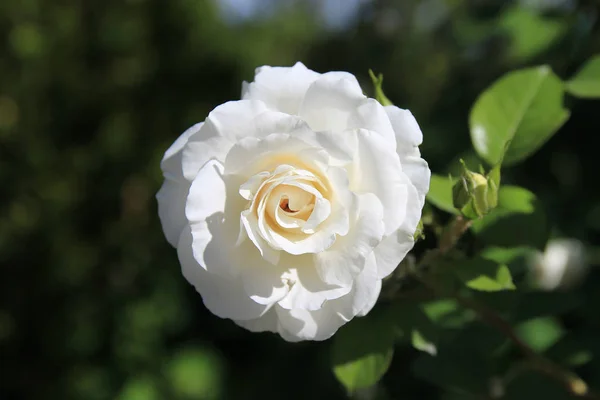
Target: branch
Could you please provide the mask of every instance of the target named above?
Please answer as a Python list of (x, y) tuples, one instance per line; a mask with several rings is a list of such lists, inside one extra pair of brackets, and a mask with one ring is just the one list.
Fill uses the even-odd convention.
[[(592, 400), (600, 400), (600, 396), (590, 392), (586, 383), (575, 374), (549, 359), (537, 353), (517, 335), (512, 325), (492, 309), (469, 298), (463, 296), (458, 293), (449, 294), (463, 307), (473, 310), (481, 321), (495, 328), (506, 336), (521, 352), (527, 360), (526, 365), (530, 368), (545, 374), (560, 382), (572, 395)], [(444, 296), (449, 295), (437, 287), (419, 274), (425, 267), (433, 265), (447, 253), (455, 247), (461, 237), (471, 225), (472, 221), (457, 215), (442, 234), (438, 248), (426, 254), (412, 273), (423, 285), (436, 294)]]
[(549, 359), (537, 353), (523, 341), (518, 336), (511, 325), (493, 310), (468, 298), (455, 293), (453, 296), (459, 304), (474, 311), (482, 321), (495, 328), (506, 336), (523, 354), (529, 362), (527, 365), (531, 368), (547, 375), (562, 383), (565, 387), (572, 395), (582, 397), (589, 399), (600, 399), (598, 396), (590, 392), (586, 383), (575, 374)]

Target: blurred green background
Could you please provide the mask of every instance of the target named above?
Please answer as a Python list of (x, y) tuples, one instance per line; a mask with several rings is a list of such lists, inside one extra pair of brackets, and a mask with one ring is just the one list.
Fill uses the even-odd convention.
[[(155, 194), (161, 184), (160, 157), (176, 137), (222, 102), (239, 98), (242, 80), (252, 80), (254, 68), (261, 65), (291, 65), (299, 60), (316, 71), (342, 70), (353, 72), (369, 91), (368, 68), (384, 74), (386, 95), (400, 107), (412, 109), (426, 137), (421, 150), (434, 172), (444, 173), (456, 157), (469, 150), (468, 113), (479, 92), (512, 68), (547, 63), (563, 78), (571, 76), (586, 58), (600, 51), (600, 3), (594, 0), (304, 0), (229, 0), (1, 0), (0, 9), (0, 400), (42, 399), (129, 400), (180, 399), (344, 399), (346, 395), (329, 368), (329, 342), (289, 344), (272, 334), (252, 334), (207, 312), (195, 290), (182, 277), (175, 252), (164, 239), (157, 216)], [(567, 98), (573, 117), (543, 149), (521, 165), (504, 171), (503, 181), (524, 186), (538, 195), (556, 235), (575, 237), (591, 245), (600, 243), (600, 188), (598, 158), (600, 146), (600, 102)], [(560, 315), (561, 326), (575, 336), (600, 339), (600, 281), (598, 272), (591, 272), (584, 285), (567, 294), (576, 304)], [(409, 372), (416, 350), (399, 348), (383, 384), (390, 399), (440, 399), (439, 390)], [(600, 360), (592, 356), (580, 372), (595, 387), (600, 389)]]

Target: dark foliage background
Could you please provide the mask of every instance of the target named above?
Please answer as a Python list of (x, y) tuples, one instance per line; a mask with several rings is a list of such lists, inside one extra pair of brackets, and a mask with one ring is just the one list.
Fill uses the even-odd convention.
[[(176, 137), (222, 102), (238, 98), (242, 80), (252, 80), (254, 68), (261, 65), (291, 65), (299, 59), (315, 71), (344, 70), (355, 73), (369, 91), (368, 68), (384, 73), (386, 95), (398, 105), (413, 110), (426, 136), (421, 151), (435, 172), (444, 173), (455, 158), (469, 149), (468, 113), (479, 92), (504, 73), (517, 67), (547, 63), (562, 77), (570, 77), (590, 55), (600, 52), (599, 2), (588, 0), (524, 1), (462, 0), (395, 0), (363, 1), (357, 14), (337, 24), (330, 19), (348, 6), (344, 0), (330, 1), (323, 13), (319, 1), (254, 1), (261, 10), (246, 18), (212, 0), (58, 0), (3, 0), (0, 9), (0, 400), (42, 399), (129, 400), (178, 399), (340, 399), (346, 396), (329, 369), (329, 342), (289, 344), (270, 334), (252, 334), (210, 314), (180, 273), (175, 251), (164, 241), (153, 198), (161, 183), (159, 163), (163, 153)], [(600, 142), (599, 102), (567, 98), (573, 117), (547, 145), (524, 164), (505, 171), (504, 180), (530, 189), (540, 197), (555, 234), (580, 238), (594, 250), (600, 239), (600, 192), (598, 158)], [(573, 304), (556, 312), (567, 336), (589, 342), (591, 360), (577, 370), (590, 384), (600, 390), (600, 273), (593, 270), (584, 284), (572, 292), (552, 294), (554, 302)], [(444, 392), (412, 374), (410, 366), (418, 352), (400, 346), (383, 384), (388, 397), (395, 399), (442, 398)], [(549, 385), (531, 378), (532, 394)]]

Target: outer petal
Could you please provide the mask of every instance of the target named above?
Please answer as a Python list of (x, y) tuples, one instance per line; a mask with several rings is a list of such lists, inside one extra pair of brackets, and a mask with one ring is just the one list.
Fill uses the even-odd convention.
[(428, 191), (431, 174), (427, 164), (420, 156), (418, 146), (422, 143), (423, 137), (417, 122), (411, 112), (394, 106), (387, 106), (385, 109), (394, 128), (397, 144), (397, 152), (400, 158), (404, 175), (410, 182), (407, 186), (407, 203), (402, 207), (405, 211), (400, 228), (395, 232), (387, 236), (374, 251), (377, 261), (378, 277), (382, 278), (388, 275), (393, 271), (412, 248), (414, 244), (413, 236), (420, 217), (425, 200), (425, 196)]
[(393, 272), (398, 265), (412, 248), (414, 244), (414, 240), (413, 236), (420, 219), (423, 205), (416, 188), (412, 185), (407, 185), (408, 191), (406, 211), (404, 219), (399, 229), (385, 238), (374, 251), (377, 263), (377, 274), (379, 278), (383, 278)]
[(341, 72), (330, 72), (323, 75), (310, 86), (302, 103), (299, 114), (310, 126), (315, 131), (342, 131), (346, 129), (353, 114), (356, 110), (366, 99), (356, 79), (352, 74)]
[(156, 196), (158, 207), (159, 218), (161, 222), (163, 231), (168, 242), (174, 247), (176, 247), (181, 233), (187, 222), (185, 215), (185, 202), (187, 197), (190, 184), (186, 180), (176, 181), (169, 178), (166, 178)]
[(340, 316), (330, 307), (326, 306), (318, 310), (312, 311), (297, 309), (289, 310), (276, 306), (276, 311), (280, 321), (279, 328), (280, 335), (287, 341), (294, 342), (305, 340), (325, 340), (329, 338), (347, 321)]
[(346, 297), (338, 299), (334, 306), (342, 316), (349, 320), (355, 316), (364, 316), (373, 308), (379, 296), (381, 290), (382, 282), (377, 275), (377, 268), (376, 257), (372, 251), (367, 258), (364, 269), (356, 279), (352, 292)]
[(321, 308), (326, 301), (338, 298), (347, 294), (351, 289), (353, 285), (331, 285), (323, 282), (315, 271), (313, 259), (311, 255), (292, 256), (288, 255), (283, 255), (280, 266), (289, 270), (289, 274), (285, 276), (291, 287), (289, 292), (286, 297), (279, 301), (279, 306), (286, 309), (294, 309), (317, 310)]
[(182, 165), (182, 152), (190, 137), (199, 131), (204, 123), (199, 123), (186, 130), (169, 148), (165, 153), (161, 163), (161, 167), (165, 180), (156, 196), (158, 204), (158, 211), (164, 234), (168, 242), (173, 246), (177, 246), (180, 235), (187, 222), (185, 215), (185, 204), (190, 184), (183, 178)]
[(247, 320), (235, 320), (234, 322), (238, 325), (252, 332), (277, 332), (279, 323), (277, 314), (274, 308), (271, 308), (261, 317), (257, 319)]
[(415, 187), (417, 191), (419, 202), (422, 208), (424, 204), (426, 195), (429, 189), (431, 172), (426, 161), (418, 156), (401, 156), (401, 159), (403, 171)]
[(349, 119), (347, 129), (364, 129), (378, 133), (392, 148), (396, 148), (396, 137), (394, 129), (384, 107), (375, 99), (368, 98), (362, 101), (360, 105), (354, 110)]
[(379, 198), (385, 211), (385, 234), (388, 235), (395, 231), (401, 224), (405, 213), (408, 194), (408, 181), (403, 173), (399, 157), (379, 135), (370, 131), (360, 130), (356, 133), (358, 140), (355, 159), (351, 176), (351, 190), (360, 193), (373, 193)]
[(214, 314), (222, 318), (229, 318), (235, 320), (250, 320), (259, 318), (267, 312), (269, 307), (255, 302), (245, 293), (241, 280), (234, 278), (228, 278), (206, 271), (196, 260), (193, 253), (192, 238), (191, 230), (188, 226), (181, 235), (177, 250), (184, 277), (193, 285), (200, 294), (206, 307)]
[(419, 126), (416, 120), (410, 111), (401, 109), (394, 106), (388, 106), (384, 108), (388, 115), (393, 126), (396, 137), (397, 145), (397, 152), (400, 157), (403, 171), (417, 189), (420, 198), (424, 204), (424, 197), (428, 191), (431, 172), (426, 161), (421, 158), (419, 150), (417, 146), (422, 143), (423, 136)]
[(242, 92), (242, 98), (246, 99), (261, 100), (271, 109), (293, 115), (297, 115), (299, 111), (300, 105), (310, 84), (319, 78), (320, 74), (306, 68), (302, 63), (298, 62), (292, 67), (276, 67), (264, 66), (257, 69), (254, 82), (244, 85)]
[(219, 162), (213, 160), (206, 164), (199, 172), (191, 185), (186, 207), (186, 217), (192, 226), (193, 246), (193, 253), (197, 261), (206, 271), (226, 277), (238, 276), (241, 264), (237, 256), (239, 252), (236, 246), (236, 240), (240, 233), (240, 214), (245, 207), (246, 201), (237, 192), (241, 181), (235, 177), (222, 175), (223, 167)]
[(285, 340), (294, 342), (304, 340), (324, 340), (330, 337), (343, 325), (357, 315), (362, 316), (369, 312), (375, 304), (381, 289), (381, 280), (376, 277), (376, 264), (373, 253), (368, 258), (365, 268), (362, 273), (358, 276), (352, 289), (347, 295), (325, 302), (321, 308), (317, 310), (294, 309), (288, 310), (278, 306), (274, 307), (280, 320), (279, 333)]
[(223, 275), (235, 275), (231, 269), (229, 254), (222, 251), (222, 246), (230, 246), (231, 238), (238, 234), (232, 229), (233, 225), (230, 220), (225, 223), (225, 210), (227, 198), (227, 187), (222, 176), (223, 168), (219, 162), (213, 160), (206, 164), (198, 173), (191, 185), (185, 211), (187, 219), (192, 226), (193, 252), (195, 258), (201, 267), (210, 272)]
[(327, 251), (316, 254), (314, 260), (316, 269), (321, 279), (329, 284), (346, 286), (351, 285), (353, 280), (360, 274), (374, 249), (382, 241), (384, 230), (384, 213), (382, 205), (378, 198), (371, 192), (360, 196), (357, 202), (357, 210), (352, 213), (357, 216), (352, 228), (347, 235), (338, 237), (335, 244)]
[(363, 287), (366, 289), (370, 290), (371, 292), (370, 296), (360, 297), (357, 294), (357, 297), (362, 298), (366, 300), (362, 309), (358, 312), (356, 316), (361, 317), (366, 315), (370, 312), (377, 302), (382, 286), (382, 280), (380, 279), (375, 281), (374, 285), (369, 287)]
[(176, 180), (180, 180), (183, 178), (182, 165), (182, 151), (192, 135), (196, 134), (200, 131), (204, 124), (203, 122), (194, 125), (181, 134), (171, 146), (167, 150), (164, 155), (160, 165), (164, 176)]
[(241, 138), (249, 136), (260, 136), (254, 122), (259, 115), (267, 110), (266, 105), (259, 101), (242, 100), (225, 103), (215, 108), (209, 115), (201, 129), (188, 142), (183, 151), (182, 161), (183, 165), (183, 175), (190, 181), (194, 179), (197, 173), (209, 160), (214, 159), (223, 162), (229, 150), (234, 143)]
[[(299, 139), (291, 137), (288, 133), (274, 133), (263, 138), (250, 137), (242, 139), (235, 144), (227, 156), (225, 162), (226, 174), (237, 174), (249, 177), (265, 170), (274, 170), (278, 165), (291, 163), (290, 154), (299, 154), (303, 151), (309, 149), (309, 145)], [(270, 157), (272, 152), (278, 152), (287, 155), (283, 160)], [(271, 161), (273, 163), (265, 165), (265, 160)], [(298, 161), (313, 161), (311, 160), (300, 160), (298, 156)]]
[(310, 86), (299, 114), (311, 127), (315, 131), (329, 131), (340, 132), (353, 129), (366, 129), (378, 133), (392, 148), (396, 148), (396, 139), (393, 127), (383, 106), (375, 100), (367, 98), (363, 93), (355, 77), (351, 74), (339, 72), (332, 72), (323, 75)]
[(188, 199), (186, 207), (186, 217), (191, 223), (204, 221), (215, 214), (224, 212), (227, 198), (227, 188), (223, 176), (224, 167), (219, 161), (211, 160), (200, 170), (191, 185)]
[(259, 252), (253, 244), (247, 242), (240, 245), (235, 251), (241, 256), (236, 261), (239, 268), (244, 289), (249, 297), (259, 304), (272, 305), (285, 297), (290, 292), (290, 287), (285, 268), (272, 264), (260, 256)]
[(411, 153), (423, 142), (423, 136), (417, 121), (409, 110), (401, 109), (395, 106), (386, 106), (385, 110), (391, 122), (396, 136), (398, 153)]

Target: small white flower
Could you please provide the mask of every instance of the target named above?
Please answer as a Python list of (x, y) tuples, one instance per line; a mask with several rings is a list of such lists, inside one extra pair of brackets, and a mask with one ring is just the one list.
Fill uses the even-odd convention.
[(584, 245), (580, 241), (573, 239), (555, 239), (548, 242), (544, 253), (539, 252), (535, 254), (531, 262), (532, 272), (532, 280), (535, 286), (543, 290), (568, 289), (573, 287), (580, 283), (587, 273), (588, 266), (586, 260), (586, 254)]
[(423, 136), (411, 112), (392, 106), (385, 107), (364, 95), (354, 75), (343, 72), (317, 73), (298, 63), (292, 67), (264, 67), (257, 69), (254, 82), (243, 86), (242, 100), (229, 102), (215, 108), (205, 121), (184, 132), (167, 151), (161, 164), (165, 181), (158, 194), (159, 214), (167, 240), (176, 247), (184, 276), (199, 292), (207, 308), (219, 317), (227, 318), (252, 331), (273, 331), (290, 341), (328, 339), (343, 324), (370, 311), (378, 298), (382, 279), (394, 270), (410, 249), (429, 185), (430, 172), (418, 149)]

